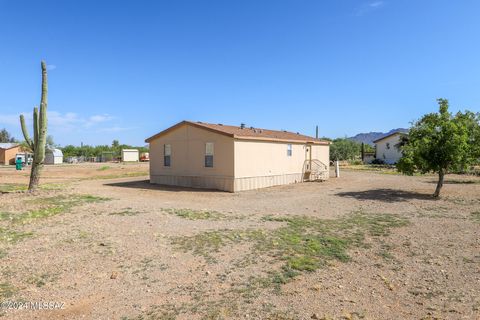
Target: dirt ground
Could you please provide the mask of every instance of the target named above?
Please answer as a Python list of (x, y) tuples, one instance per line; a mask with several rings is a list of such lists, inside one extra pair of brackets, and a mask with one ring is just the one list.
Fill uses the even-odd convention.
[[(320, 183), (304, 183), (236, 193), (162, 187), (148, 184), (148, 164), (82, 164), (45, 167), (41, 191), (34, 195), (23, 192), (28, 179), (28, 171), (17, 172), (11, 167), (0, 168), (0, 318), (11, 319), (367, 319), (480, 319), (480, 177), (448, 175), (441, 199), (435, 200), (430, 197), (435, 187), (435, 176), (406, 176), (365, 171), (345, 170), (339, 178)], [(49, 307), (33, 311), (29, 302), (51, 302)]]

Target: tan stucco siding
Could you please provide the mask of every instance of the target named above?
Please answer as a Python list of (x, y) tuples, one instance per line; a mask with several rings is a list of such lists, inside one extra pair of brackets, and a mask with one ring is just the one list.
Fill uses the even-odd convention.
[(312, 151), (312, 158), (318, 160), (327, 166), (327, 171), (326, 176), (329, 177), (329, 173), (330, 155), (330, 146), (328, 145), (314, 145)]
[(14, 164), (15, 162), (15, 158), (16, 154), (20, 152), (20, 147), (13, 147), (15, 148), (5, 149), (0, 149), (0, 164), (5, 165)]
[[(234, 151), (233, 138), (187, 125), (184, 125), (150, 142), (150, 170), (151, 182), (155, 183), (188, 187), (194, 187), (218, 189), (229, 191), (233, 191), (234, 162)], [(208, 142), (214, 142), (214, 148), (213, 167), (205, 167), (205, 144)], [(164, 167), (164, 144), (171, 144), (171, 163), (170, 167)]]
[[(289, 143), (235, 140), (235, 181), (234, 190), (239, 191), (292, 183), (301, 182), (304, 162), (308, 158), (306, 150), (306, 145), (302, 143), (298, 144), (290, 143), (292, 148), (292, 154), (288, 157), (287, 152)], [(312, 145), (312, 159), (318, 159), (328, 166), (329, 146)]]
[(376, 158), (382, 160), (386, 163), (390, 164), (394, 164), (398, 162), (398, 160), (402, 157), (402, 153), (395, 147), (400, 141), (400, 133), (395, 135), (391, 136), (381, 140), (376, 143)]

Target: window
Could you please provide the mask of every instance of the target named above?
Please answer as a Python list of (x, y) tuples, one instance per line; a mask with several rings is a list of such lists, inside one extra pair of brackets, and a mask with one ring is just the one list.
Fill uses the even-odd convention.
[(287, 144), (287, 156), (291, 157), (292, 155), (292, 144)]
[(390, 149), (390, 143), (386, 143), (386, 148), (389, 149)]
[(214, 143), (210, 142), (207, 142), (205, 146), (205, 167), (213, 167), (214, 148)]
[(169, 144), (165, 144), (164, 147), (164, 166), (166, 167), (170, 167), (171, 163), (171, 145)]

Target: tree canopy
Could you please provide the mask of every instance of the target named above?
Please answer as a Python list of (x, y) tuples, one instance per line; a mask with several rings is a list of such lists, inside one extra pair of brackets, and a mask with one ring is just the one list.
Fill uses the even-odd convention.
[(454, 171), (460, 171), (465, 169), (470, 165), (478, 161), (480, 157), (480, 115), (469, 111), (459, 112), (455, 115), (450, 114), (448, 100), (444, 99), (438, 99), (439, 107), (439, 112), (427, 114), (411, 126), (407, 140), (403, 140), (400, 147), (403, 154), (397, 165), (398, 170), (406, 174), (410, 175), (417, 171), (423, 173), (433, 172), (438, 173), (439, 177), (434, 196), (439, 197), (445, 174)]
[(1, 131), (0, 129), (0, 143), (12, 143), (16, 142), (16, 139), (12, 136), (11, 135), (6, 129), (2, 129)]
[(113, 152), (115, 156), (120, 156), (121, 150), (124, 149), (137, 149), (141, 152), (148, 152), (148, 148), (144, 147), (137, 147), (119, 143), (118, 140), (114, 140), (111, 146), (107, 145), (99, 145), (95, 146), (85, 145), (80, 146), (68, 145), (59, 149), (63, 150), (62, 151), (65, 157), (77, 156), (77, 157), (81, 156), (88, 157), (97, 157), (102, 155), (102, 152)]
[(338, 138), (333, 140), (330, 146), (330, 160), (334, 161), (337, 160), (353, 160), (359, 158), (361, 151), (361, 144), (357, 142), (350, 140), (346, 138)]

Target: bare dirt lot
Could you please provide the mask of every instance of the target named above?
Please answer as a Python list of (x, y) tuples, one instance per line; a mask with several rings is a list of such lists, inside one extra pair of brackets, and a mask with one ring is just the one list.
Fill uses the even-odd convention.
[[(365, 171), (344, 171), (341, 178), (321, 183), (296, 184), (234, 194), (229, 193), (154, 186), (148, 183), (148, 164), (84, 164), (45, 167), (42, 190), (34, 195), (24, 193), (28, 171), (17, 172), (10, 167), (0, 168), (0, 315), (7, 319), (435, 319), (480, 319), (480, 178), (448, 175), (441, 200), (433, 200), (430, 196), (435, 187), (435, 176), (409, 177)], [(29, 302), (51, 302), (52, 310), (14, 309), (27, 306)]]

